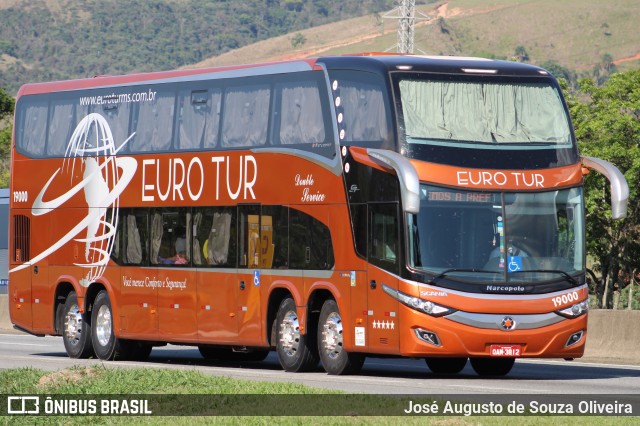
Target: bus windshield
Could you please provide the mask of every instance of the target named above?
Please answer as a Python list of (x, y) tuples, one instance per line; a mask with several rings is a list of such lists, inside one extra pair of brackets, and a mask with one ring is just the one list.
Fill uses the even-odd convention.
[(415, 73), (397, 76), (400, 93), (401, 115), (403, 117), (407, 143), (495, 149), (545, 149), (571, 146), (572, 141), (569, 121), (558, 90), (549, 82), (542, 82), (531, 79), (510, 79), (490, 80), (479, 77), (472, 79), (468, 77), (464, 80), (437, 79), (427, 74)]
[(537, 283), (559, 280), (573, 280), (572, 276), (583, 271), (584, 219), (581, 188), (576, 188), (534, 193), (511, 193), (460, 191), (422, 184), (420, 190), (421, 205), (419, 214), (409, 216), (410, 266), (415, 269), (456, 280), (507, 282), (511, 281)]

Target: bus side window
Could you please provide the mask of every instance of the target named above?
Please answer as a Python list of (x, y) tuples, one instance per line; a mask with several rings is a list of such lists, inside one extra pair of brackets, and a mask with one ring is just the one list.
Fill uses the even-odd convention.
[[(127, 140), (131, 134), (130, 129), (131, 103), (115, 103), (103, 105), (102, 114), (108, 123), (111, 130), (115, 146), (117, 148)], [(123, 152), (131, 152), (130, 145), (135, 140), (135, 136), (128, 144), (123, 147)]]
[(154, 95), (153, 99), (140, 102), (136, 104), (137, 110), (137, 116), (134, 122), (133, 131), (135, 131), (136, 135), (132, 149), (136, 152), (165, 151), (170, 150), (173, 133), (173, 129), (175, 101), (175, 97), (174, 92), (168, 92), (151, 91)]
[(394, 203), (390, 204), (375, 204), (373, 203), (369, 205), (369, 221), (370, 225), (369, 234), (370, 238), (369, 251), (369, 259), (371, 263), (391, 272), (398, 272), (399, 259), (398, 258), (399, 253), (398, 212), (398, 205)]
[(324, 270), (331, 269), (334, 265), (335, 261), (331, 236), (329, 228), (319, 220), (301, 211), (291, 208), (290, 211), (290, 242), (289, 261), (291, 269), (307, 269)]
[(178, 101), (178, 123), (176, 149), (198, 149), (203, 148), (208, 149), (215, 148), (218, 144), (219, 114), (220, 114), (221, 92), (219, 89), (193, 91), (189, 90), (183, 90), (179, 92)]
[(368, 72), (334, 71), (331, 75), (331, 80), (337, 82), (336, 90), (334, 90), (334, 97), (340, 98), (340, 110), (343, 114), (343, 122), (339, 124), (339, 132), (344, 131), (343, 144), (348, 145), (362, 146), (395, 150), (390, 131), (391, 123), (388, 98), (385, 94), (386, 90), (384, 81), (376, 75)]
[[(235, 209), (230, 207), (216, 207), (197, 210), (194, 216), (194, 232), (193, 255), (194, 263), (206, 266), (216, 266), (235, 267), (236, 263), (236, 228)], [(198, 254), (194, 253), (199, 250)], [(200, 262), (197, 257), (201, 258)]]
[(17, 110), (20, 123), (16, 130), (17, 145), (20, 152), (37, 157), (43, 156), (45, 147), (48, 112), (48, 100), (43, 97), (39, 97), (31, 101), (29, 97), (24, 97), (19, 100)]
[[(64, 156), (72, 133), (76, 125), (86, 114), (83, 114), (76, 120), (74, 112), (75, 108), (75, 103), (70, 100), (65, 100), (57, 101), (53, 100), (50, 106), (47, 145), (46, 151), (48, 156)], [(78, 110), (84, 107), (77, 106)]]
[(263, 206), (261, 217), (261, 263), (263, 268), (280, 269), (288, 269), (289, 245), (289, 208), (285, 206)]
[(222, 148), (263, 146), (267, 143), (268, 123), (271, 93), (270, 86), (266, 84), (259, 84), (246, 86), (228, 88), (225, 93), (224, 100), (224, 109), (222, 123)]
[(324, 143), (326, 137), (319, 91), (315, 82), (308, 81), (284, 83), (276, 85), (276, 89), (281, 98), (280, 106), (279, 141), (281, 145), (298, 144), (311, 144)]
[(122, 263), (129, 265), (141, 265), (146, 264), (147, 256), (147, 215), (146, 210), (125, 209), (121, 211), (121, 217), (119, 223), (119, 227), (122, 240)]

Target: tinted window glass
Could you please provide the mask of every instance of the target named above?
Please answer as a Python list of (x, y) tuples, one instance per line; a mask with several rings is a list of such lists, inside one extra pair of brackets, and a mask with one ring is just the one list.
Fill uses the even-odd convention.
[(222, 148), (263, 146), (267, 141), (269, 109), (271, 93), (269, 85), (264, 84), (228, 88), (225, 94), (222, 130)]
[(219, 117), (220, 113), (221, 97), (221, 91), (217, 89), (194, 91), (187, 89), (179, 91), (178, 100), (178, 128), (176, 148), (183, 149), (215, 148), (218, 144)]
[(332, 269), (334, 262), (334, 258), (331, 237), (328, 227), (321, 222), (305, 213), (294, 209), (290, 209), (290, 264), (292, 269)]
[(213, 207), (209, 208), (195, 209), (193, 217), (193, 264), (198, 265), (216, 267), (235, 267), (237, 254), (236, 243), (236, 209), (229, 207)]
[(397, 272), (399, 261), (398, 256), (399, 252), (398, 213), (398, 204), (369, 204), (369, 215), (370, 231), (369, 258), (370, 262), (392, 272)]
[(130, 265), (143, 265), (147, 263), (148, 257), (148, 218), (146, 209), (123, 209), (120, 211), (119, 230), (119, 234), (116, 238), (117, 244), (114, 250), (115, 256), (125, 264)]
[(279, 140), (282, 145), (297, 144), (308, 144), (323, 143), (326, 136), (319, 91), (315, 82), (293, 82), (280, 84), (275, 87), (281, 95)]
[(43, 156), (45, 147), (48, 112), (48, 103), (47, 98), (41, 97), (22, 97), (18, 105), (20, 109), (20, 124), (17, 130), (18, 142), (18, 146), (21, 151), (33, 156)]
[(165, 151), (170, 149), (172, 140), (175, 96), (173, 92), (164, 92), (156, 91), (152, 99), (137, 104), (138, 111), (134, 129), (136, 133), (133, 143), (132, 149), (137, 152), (156, 151)]
[(389, 103), (384, 82), (381, 77), (371, 73), (361, 72), (335, 71), (331, 73), (331, 79), (336, 88), (333, 92), (338, 114), (338, 125), (341, 142), (346, 145), (353, 145), (394, 149), (394, 145), (392, 137)]
[(288, 268), (289, 247), (289, 221), (288, 208), (283, 206), (263, 206), (261, 218), (261, 241), (262, 263), (264, 268), (279, 269), (284, 269)]

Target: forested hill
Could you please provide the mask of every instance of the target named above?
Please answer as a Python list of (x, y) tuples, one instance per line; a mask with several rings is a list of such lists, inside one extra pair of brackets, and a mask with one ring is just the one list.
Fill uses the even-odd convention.
[(14, 94), (22, 83), (77, 78), (103, 74), (117, 74), (143, 71), (172, 69), (199, 61), (257, 41), (311, 27), (356, 16), (361, 16), (393, 8), (393, 0), (150, 0), (141, 1), (120, 0), (0, 0), (0, 86)]

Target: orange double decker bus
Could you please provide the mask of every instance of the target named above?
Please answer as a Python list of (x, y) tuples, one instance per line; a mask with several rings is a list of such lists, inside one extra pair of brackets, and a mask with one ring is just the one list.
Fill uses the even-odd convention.
[(306, 371), (321, 364), (330, 375), (357, 372), (366, 356), (422, 357), (436, 373), (458, 373), (470, 361), (477, 374), (507, 375), (517, 357), (575, 358), (583, 355), (587, 329), (588, 289), (585, 280), (585, 252), (583, 176), (592, 167), (610, 177), (613, 217), (625, 216), (628, 187), (618, 169), (604, 161), (579, 155), (563, 95), (554, 78), (541, 67), (484, 59), (370, 54), (213, 69), (186, 70), (24, 85), (18, 94), (12, 151), (9, 264), (10, 317), (16, 328), (38, 335), (60, 335), (70, 358), (145, 359), (155, 345), (196, 345), (205, 358), (261, 360), (273, 349), (286, 371)]

